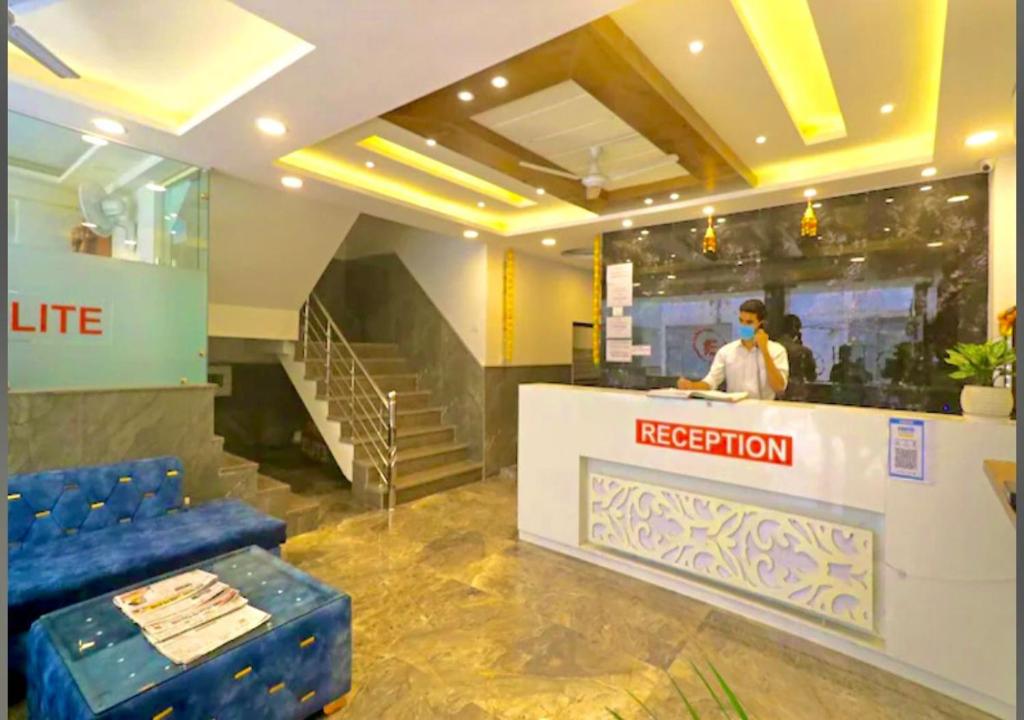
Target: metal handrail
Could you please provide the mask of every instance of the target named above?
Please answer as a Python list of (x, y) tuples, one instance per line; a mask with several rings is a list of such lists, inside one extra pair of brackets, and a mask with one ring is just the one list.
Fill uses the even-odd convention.
[[(325, 396), (328, 403), (339, 398), (344, 398), (342, 422), (348, 422), (353, 443), (358, 440), (385, 490), (388, 510), (393, 508), (395, 499), (394, 483), (397, 458), (397, 394), (394, 390), (385, 394), (367, 370), (323, 304), (315, 294), (311, 294), (303, 306), (300, 332), (302, 339), (303, 361), (315, 360), (324, 362), (321, 380), (325, 383)], [(324, 356), (314, 358), (310, 356), (310, 341), (324, 344)], [(335, 387), (341, 381), (346, 387), (348, 395), (335, 395)]]

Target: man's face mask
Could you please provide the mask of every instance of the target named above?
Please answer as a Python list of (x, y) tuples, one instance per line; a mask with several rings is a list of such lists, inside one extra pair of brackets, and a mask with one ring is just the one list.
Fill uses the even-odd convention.
[(756, 334), (757, 328), (751, 325), (739, 325), (739, 336), (741, 340), (748, 341), (753, 340)]

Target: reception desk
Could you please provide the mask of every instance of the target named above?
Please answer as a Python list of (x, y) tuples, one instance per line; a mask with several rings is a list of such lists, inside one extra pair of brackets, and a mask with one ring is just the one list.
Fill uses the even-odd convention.
[[(971, 422), (960, 417), (824, 405), (755, 401), (731, 404), (694, 400), (658, 399), (632, 391), (540, 384), (519, 387), (518, 524), (521, 539), (673, 590), (843, 652), (950, 695), (1002, 717), (1013, 718), (1016, 675), (1015, 532), (983, 472), (983, 459), (1015, 460), (1015, 422)], [(909, 433), (910, 441), (890, 442), (891, 434)]]

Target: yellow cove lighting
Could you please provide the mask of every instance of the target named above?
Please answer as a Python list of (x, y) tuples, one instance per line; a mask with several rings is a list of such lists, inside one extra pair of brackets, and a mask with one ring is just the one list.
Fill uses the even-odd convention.
[(516, 208), (525, 208), (537, 205), (534, 201), (469, 173), (458, 169), (433, 158), (376, 135), (372, 135), (358, 142), (358, 146), (394, 161), (501, 202)]
[(809, 145), (846, 137), (845, 123), (807, 0), (732, 0), (733, 6), (798, 131), (805, 143)]

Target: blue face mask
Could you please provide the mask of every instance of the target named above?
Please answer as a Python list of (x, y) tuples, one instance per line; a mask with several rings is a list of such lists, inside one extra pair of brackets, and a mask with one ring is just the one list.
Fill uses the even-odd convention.
[(741, 340), (748, 341), (753, 340), (756, 334), (757, 328), (749, 325), (739, 325), (739, 336)]

